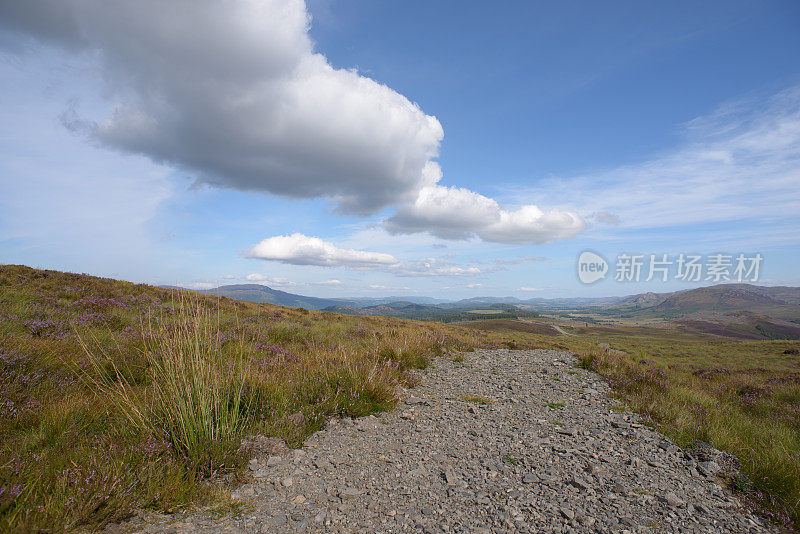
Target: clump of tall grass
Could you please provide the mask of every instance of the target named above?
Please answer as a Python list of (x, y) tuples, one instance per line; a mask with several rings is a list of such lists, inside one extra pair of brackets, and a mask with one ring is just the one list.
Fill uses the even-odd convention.
[(128, 423), (139, 432), (166, 440), (189, 466), (207, 476), (234, 467), (240, 437), (249, 424), (248, 409), (242, 395), (249, 372), (250, 361), (243, 342), (228, 343), (224, 352), (216, 341), (220, 339), (219, 320), (197, 300), (184, 297), (174, 303), (172, 314), (149, 314), (142, 324), (142, 355), (146, 368), (146, 380), (143, 389), (129, 378), (135, 373), (106, 352), (99, 343), (81, 343), (88, 358), (90, 372), (82, 373), (99, 395), (110, 401)]

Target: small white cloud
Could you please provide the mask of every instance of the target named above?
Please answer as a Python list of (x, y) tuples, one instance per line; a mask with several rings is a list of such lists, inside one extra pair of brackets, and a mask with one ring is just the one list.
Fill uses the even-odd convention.
[(342, 285), (342, 281), (335, 279), (331, 279), (329, 280), (313, 282), (311, 283), (314, 285), (333, 286), (337, 286)]
[(466, 239), (477, 237), (485, 241), (504, 243), (545, 243), (560, 239), (568, 239), (585, 229), (586, 224), (576, 212), (555, 210), (545, 212), (533, 204), (513, 209), (504, 208), (495, 200), (465, 188), (449, 187), (434, 185), (422, 189), (414, 202), (404, 206), (385, 222), (386, 230), (397, 234), (427, 232), (442, 239)]
[(254, 282), (264, 282), (270, 285), (279, 286), (294, 286), (298, 285), (297, 283), (284, 278), (272, 278), (262, 274), (258, 273), (253, 273), (246, 276), (246, 280)]
[(540, 291), (544, 289), (542, 288), (540, 288), (525, 286), (518, 288), (522, 291), (529, 291), (531, 292), (536, 291)]
[(470, 288), (478, 288), (483, 287), (483, 284), (481, 283), (475, 283), (471, 284), (468, 284), (467, 287)]
[(392, 272), (400, 276), (474, 276), (488, 272), (475, 267), (445, 266), (441, 267), (422, 262), (414, 262), (405, 264), (396, 269), (393, 269)]
[(228, 280), (236, 279), (236, 277), (235, 275), (227, 274), (229, 275), (225, 275), (221, 278)]
[(271, 281), (274, 285), (291, 286), (295, 286), (299, 284), (297, 283), (284, 278), (272, 278)]
[(524, 262), (542, 261), (546, 261), (546, 257), (530, 255), (523, 255), (525, 256), (510, 259), (500, 258), (493, 259), (492, 262), (501, 265), (513, 265), (520, 264)]
[(332, 244), (317, 237), (311, 237), (298, 233), (294, 234), (270, 237), (253, 246), (245, 255), (246, 257), (279, 262), (296, 265), (311, 265), (331, 267), (344, 267), (362, 269), (386, 268), (400, 263), (394, 256), (384, 253), (339, 248)]

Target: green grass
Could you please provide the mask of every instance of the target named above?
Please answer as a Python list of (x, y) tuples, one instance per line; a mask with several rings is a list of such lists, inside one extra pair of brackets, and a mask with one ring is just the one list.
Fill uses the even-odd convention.
[(165, 511), (196, 506), (230, 509), (225, 485), (239, 480), (249, 453), (240, 446), (243, 435), (264, 434), (281, 438), (294, 448), (332, 417), (359, 417), (394, 407), (398, 385), (414, 386), (413, 370), (427, 367), (436, 356), (477, 348), (501, 348), (511, 342), (529, 348), (549, 345), (532, 337), (481, 332), (460, 327), (387, 318), (349, 316), (213, 298), (106, 279), (16, 266), (0, 266), (0, 531), (57, 531), (100, 528), (145, 507)]
[(502, 457), (503, 461), (510, 464), (514, 466), (518, 465), (520, 463), (520, 459), (512, 456), (508, 454), (507, 454)]
[(566, 405), (562, 402), (558, 402), (556, 403), (550, 403), (546, 405), (548, 407), (552, 409), (555, 409), (562, 408)]

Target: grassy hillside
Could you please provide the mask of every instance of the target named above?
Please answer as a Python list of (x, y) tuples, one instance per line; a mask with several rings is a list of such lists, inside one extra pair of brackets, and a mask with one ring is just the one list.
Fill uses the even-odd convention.
[(535, 346), (540, 340), (517, 333), (484, 333), (464, 328), (386, 318), (339, 315), (222, 299), (87, 276), (0, 265), (0, 530), (53, 531), (113, 521), (142, 506), (168, 510), (191, 504), (225, 503), (219, 484), (236, 478), (246, 456), (239, 439), (246, 434), (261, 433), (281, 437), (295, 446), (332, 416), (360, 416), (393, 407), (398, 384), (413, 385), (408, 369), (425, 367), (433, 355), (476, 347)]
[[(747, 495), (786, 523), (800, 521), (800, 341), (745, 341), (678, 328), (615, 326), (563, 326), (571, 335), (559, 334), (545, 319), (518, 321), (495, 315), (458, 326), (381, 317), (351, 316), (217, 298), (88, 276), (0, 265), (0, 530), (47, 531), (99, 526), (143, 507), (169, 510), (189, 505), (228, 506), (224, 486), (238, 477), (248, 452), (241, 447), (242, 436), (258, 433), (281, 437), (294, 446), (333, 416), (361, 416), (393, 407), (397, 385), (413, 386), (412, 368), (425, 368), (434, 356), (472, 348), (556, 347), (582, 353), (584, 365), (604, 374), (632, 408), (650, 416), (657, 427), (686, 445), (700, 438), (737, 455), (753, 486)], [(598, 350), (602, 342), (626, 354)]]

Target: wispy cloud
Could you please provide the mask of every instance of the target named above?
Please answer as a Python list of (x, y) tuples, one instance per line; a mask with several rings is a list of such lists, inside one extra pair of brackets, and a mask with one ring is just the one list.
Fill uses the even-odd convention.
[(252, 273), (245, 277), (247, 281), (261, 283), (272, 286), (281, 287), (292, 287), (300, 285), (296, 282), (280, 277), (272, 277), (259, 273)]
[[(800, 87), (795, 87), (766, 99), (753, 98), (724, 105), (711, 114), (693, 120), (683, 126), (684, 142), (677, 148), (643, 162), (589, 175), (545, 181), (529, 194), (538, 200), (555, 204), (566, 202), (580, 207), (587, 217), (606, 224), (617, 224), (621, 230), (693, 225), (698, 223), (752, 220), (779, 221), (788, 217), (796, 219), (800, 202)], [(556, 197), (552, 191), (569, 191), (568, 196)]]
[(336, 279), (330, 279), (328, 280), (312, 282), (311, 283), (312, 285), (329, 286), (340, 286), (343, 284), (340, 280)]
[(502, 258), (496, 258), (492, 260), (492, 262), (501, 265), (515, 265), (520, 264), (526, 262), (537, 262), (546, 261), (548, 258), (541, 256), (529, 255), (525, 255), (520, 257), (508, 259)]

